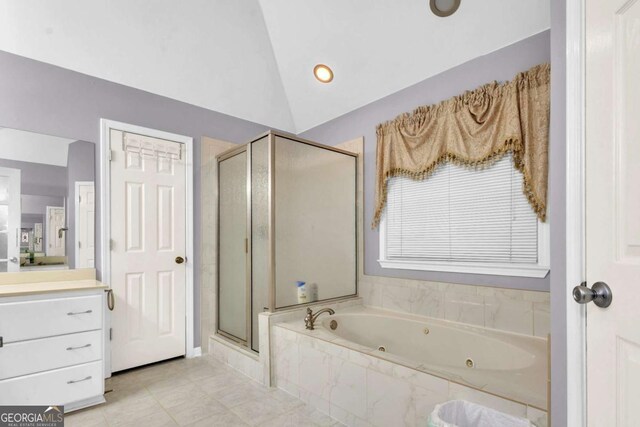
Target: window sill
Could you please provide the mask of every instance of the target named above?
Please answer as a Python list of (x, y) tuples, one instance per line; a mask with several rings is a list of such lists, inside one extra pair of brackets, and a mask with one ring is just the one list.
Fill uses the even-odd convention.
[(520, 277), (543, 278), (548, 274), (549, 270), (548, 266), (526, 264), (497, 264), (438, 262), (412, 261), (404, 260), (378, 260), (381, 267), (387, 269), (398, 269), (430, 271), (456, 273), (479, 274)]

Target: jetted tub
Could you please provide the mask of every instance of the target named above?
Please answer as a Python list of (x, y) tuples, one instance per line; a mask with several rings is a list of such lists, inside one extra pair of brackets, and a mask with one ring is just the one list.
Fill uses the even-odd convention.
[(436, 376), (545, 410), (547, 401), (547, 339), (462, 324), (443, 320), (403, 314), (363, 307), (353, 307), (331, 316), (323, 315), (321, 327), (334, 336), (332, 342)]

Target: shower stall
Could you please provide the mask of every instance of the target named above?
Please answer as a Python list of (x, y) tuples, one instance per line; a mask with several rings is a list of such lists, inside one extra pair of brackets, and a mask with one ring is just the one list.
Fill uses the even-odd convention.
[[(257, 352), (259, 347), (258, 316), (259, 312), (283, 310), (320, 302), (357, 296), (357, 154), (316, 143), (278, 132), (271, 131), (250, 142), (218, 156), (218, 264), (217, 303), (217, 334)], [(304, 282), (304, 296), (299, 295), (297, 282)]]

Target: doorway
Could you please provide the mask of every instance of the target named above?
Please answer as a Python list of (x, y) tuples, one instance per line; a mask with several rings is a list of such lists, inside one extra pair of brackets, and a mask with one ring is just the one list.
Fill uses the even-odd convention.
[(66, 221), (65, 208), (56, 206), (46, 206), (46, 231), (47, 235), (46, 244), (46, 256), (52, 256), (61, 257), (65, 256), (65, 246), (66, 238), (65, 234), (67, 230)]
[(19, 234), (21, 226), (21, 203), (20, 199), (21, 177), (21, 171), (18, 169), (0, 167), (0, 272), (17, 272), (20, 268), (19, 254), (20, 250)]
[(75, 228), (75, 268), (95, 268), (95, 227), (94, 223), (95, 213), (95, 186), (93, 181), (77, 181), (75, 184)]

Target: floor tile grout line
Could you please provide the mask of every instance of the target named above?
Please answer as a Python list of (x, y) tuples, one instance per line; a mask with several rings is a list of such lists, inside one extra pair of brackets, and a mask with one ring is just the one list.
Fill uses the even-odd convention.
[[(113, 384), (113, 390), (116, 394), (116, 400), (94, 408), (99, 414), (100, 419), (108, 426), (113, 427), (118, 423), (108, 422), (106, 409), (111, 405), (123, 402), (124, 405), (133, 395), (142, 399), (150, 397), (176, 425), (181, 425), (173, 414), (172, 409), (166, 406), (160, 400), (157, 394), (165, 390), (165, 386), (156, 390), (152, 390), (154, 383), (170, 380), (174, 374), (163, 374), (164, 370), (178, 368), (177, 374), (183, 374), (186, 380), (182, 387), (194, 386), (203, 392), (206, 397), (218, 403), (228, 413), (247, 425), (252, 425), (251, 420), (247, 423), (241, 415), (233, 409), (241, 405), (254, 403), (264, 399), (272, 399), (274, 403), (277, 402), (287, 409), (275, 413), (261, 421), (259, 425), (265, 425), (280, 417), (293, 416), (296, 411), (300, 411), (302, 417), (306, 417), (309, 423), (315, 426), (323, 426), (310, 418), (313, 408), (297, 397), (287, 394), (292, 400), (278, 398), (277, 393), (279, 389), (266, 387), (256, 382), (242, 373), (232, 369), (227, 369), (223, 362), (211, 359), (203, 359), (202, 366), (208, 366), (214, 369), (221, 368), (221, 373), (196, 378), (189, 376), (190, 366), (200, 369), (199, 365), (190, 365), (182, 360), (160, 365), (156, 365), (132, 372), (134, 380), (126, 379), (123, 373), (122, 384), (125, 391)], [(248, 400), (240, 405), (230, 406), (213, 395), (213, 393), (231, 389), (242, 385), (254, 386), (261, 392), (259, 396)], [(222, 388), (212, 393), (206, 392), (201, 385), (203, 380), (211, 379), (225, 374), (230, 374), (235, 378), (241, 380), (239, 384), (231, 385)], [(190, 420), (189, 424), (198, 422), (214, 414), (209, 414), (195, 420)], [(339, 425), (338, 421), (326, 414), (319, 412), (331, 419), (334, 425)], [(136, 380), (142, 383), (138, 388), (135, 384), (137, 375), (141, 377)], [(171, 390), (172, 386), (167, 386), (166, 391)], [(287, 408), (291, 403), (296, 405)], [(310, 409), (312, 411), (306, 411), (302, 408)], [(126, 393), (131, 392), (131, 396)]]
[(147, 392), (158, 404), (162, 409), (174, 422), (177, 426), (181, 426), (178, 422), (169, 411), (168, 409), (164, 407), (164, 406), (148, 388), (146, 385), (144, 387)]

